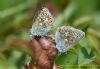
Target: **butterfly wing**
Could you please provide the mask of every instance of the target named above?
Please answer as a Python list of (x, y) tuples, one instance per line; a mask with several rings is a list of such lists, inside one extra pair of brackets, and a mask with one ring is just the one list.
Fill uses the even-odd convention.
[(59, 51), (60, 52), (64, 53), (65, 52), (69, 49), (76, 44), (82, 39), (85, 34), (85, 33), (80, 30), (74, 28), (70, 26), (63, 26), (59, 28), (56, 33), (55, 38), (56, 46)]
[(47, 35), (53, 25), (54, 18), (53, 17), (47, 8), (43, 7), (42, 10), (39, 11), (34, 22), (32, 26), (31, 33), (32, 35), (36, 35), (40, 36), (43, 35)]

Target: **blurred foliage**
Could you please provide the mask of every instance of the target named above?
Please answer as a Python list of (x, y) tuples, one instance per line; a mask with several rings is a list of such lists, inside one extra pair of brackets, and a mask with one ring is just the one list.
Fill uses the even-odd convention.
[(100, 0), (49, 0), (51, 1), (47, 0), (0, 0), (0, 69), (21, 69), (23, 68), (23, 64), (27, 63), (27, 59), (30, 59), (26, 57), (29, 55), (33, 55), (30, 53), (32, 53), (30, 49), (28, 47), (27, 41), (29, 41), (31, 39), (29, 30), (30, 30), (32, 23), (33, 18), (35, 11), (34, 11), (36, 7), (40, 4), (46, 7), (48, 7), (55, 16), (54, 29), (52, 32), (52, 34), (54, 34), (56, 29), (61, 26), (64, 25), (70, 25), (83, 30), (84, 31), (86, 35), (85, 38), (80, 41), (80, 43), (75, 46), (66, 53), (68, 54), (62, 54), (57, 56), (55, 60), (55, 63), (62, 66), (63, 68), (64, 69), (70, 69), (68, 68), (75, 69), (75, 68), (82, 69), (95, 69), (100, 68), (100, 28)]

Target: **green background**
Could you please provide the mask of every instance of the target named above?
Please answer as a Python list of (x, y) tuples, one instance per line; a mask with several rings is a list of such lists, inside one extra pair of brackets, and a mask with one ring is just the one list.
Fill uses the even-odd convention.
[(54, 34), (56, 31), (57, 27), (59, 27), (65, 25), (65, 26), (69, 25), (82, 30), (84, 31), (86, 35), (85, 36), (81, 41), (67, 52), (67, 54), (62, 54), (57, 56), (55, 60), (55, 63), (62, 66), (63, 68), (64, 69), (98, 69), (100, 68), (99, 64), (100, 66), (100, 0), (49, 0), (51, 1), (47, 0), (0, 0), (0, 69), (21, 69), (23, 68), (23, 64), (29, 63), (30, 58), (29, 55), (29, 54), (33, 54), (25, 43), (18, 43), (22, 41), (27, 41), (31, 40), (30, 31), (32, 24), (34, 16), (35, 10), (36, 8), (38, 11), (38, 7), (42, 7), (43, 6), (48, 7), (51, 11), (55, 18), (54, 24), (54, 28), (51, 32), (51, 34)]

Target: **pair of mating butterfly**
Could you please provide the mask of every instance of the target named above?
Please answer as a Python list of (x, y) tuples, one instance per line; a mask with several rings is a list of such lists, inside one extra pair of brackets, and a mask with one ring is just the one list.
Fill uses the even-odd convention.
[[(81, 40), (85, 34), (85, 33), (80, 30), (74, 28), (70, 26), (61, 26), (63, 27), (59, 27), (56, 32), (55, 36), (56, 48), (57, 48), (59, 52), (63, 53), (67, 52), (68, 48), (69, 49)], [(39, 11), (32, 26), (31, 32), (32, 36), (38, 36), (36, 35), (41, 36), (47, 36), (53, 26), (54, 18), (53, 17), (47, 8), (43, 7), (42, 10)]]

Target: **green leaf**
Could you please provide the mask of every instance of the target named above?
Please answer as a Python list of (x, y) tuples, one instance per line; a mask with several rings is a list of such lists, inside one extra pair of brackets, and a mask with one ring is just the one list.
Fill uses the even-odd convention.
[(91, 52), (91, 46), (90, 48), (88, 40), (85, 36), (79, 43), (81, 46), (82, 47), (84, 47), (87, 51), (89, 55)]
[(58, 55), (55, 61), (56, 63), (57, 64), (61, 66), (65, 69), (66, 69), (66, 67), (72, 66), (77, 64), (77, 54), (74, 52), (67, 52), (67, 54), (64, 54)]
[(89, 58), (89, 56), (85, 49), (86, 48), (81, 48), (80, 52), (79, 50), (78, 59), (78, 63), (79, 65), (83, 65), (91, 63), (93, 60), (94, 62), (94, 58), (96, 57), (93, 57)]

